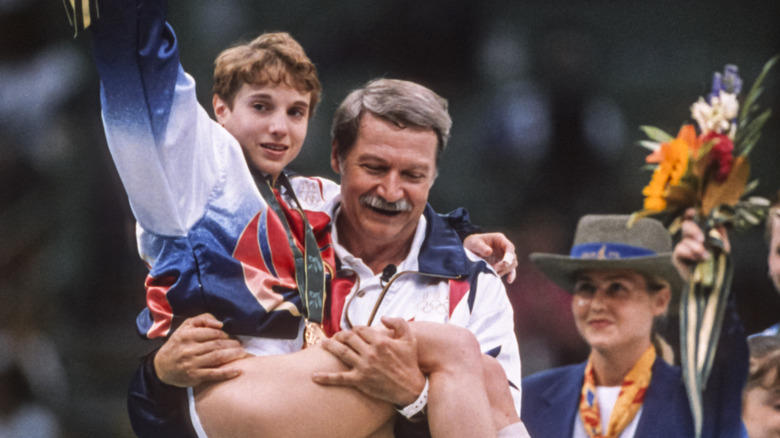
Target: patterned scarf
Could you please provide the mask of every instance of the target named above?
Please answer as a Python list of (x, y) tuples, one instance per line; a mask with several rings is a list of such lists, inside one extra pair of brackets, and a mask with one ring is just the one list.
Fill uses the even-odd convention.
[(652, 366), (656, 358), (656, 353), (654, 347), (650, 346), (624, 378), (619, 395), (609, 420), (606, 434), (603, 433), (596, 393), (595, 376), (591, 358), (586, 365), (579, 410), (581, 419), (590, 438), (617, 438), (632, 421), (643, 404), (647, 388), (651, 380), (652, 374)]

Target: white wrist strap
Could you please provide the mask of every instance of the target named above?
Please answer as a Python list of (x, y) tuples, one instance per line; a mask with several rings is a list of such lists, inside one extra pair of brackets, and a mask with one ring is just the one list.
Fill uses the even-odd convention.
[(410, 419), (414, 416), (422, 411), (426, 407), (428, 399), (429, 380), (426, 376), (425, 385), (421, 393), (415, 401), (411, 404), (401, 409), (396, 409), (399, 413), (408, 419)]

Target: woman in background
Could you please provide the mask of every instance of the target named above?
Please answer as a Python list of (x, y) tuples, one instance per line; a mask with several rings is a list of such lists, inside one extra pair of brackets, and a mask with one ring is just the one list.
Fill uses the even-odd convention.
[[(608, 216), (590, 215), (580, 219), (570, 255), (532, 254), (531, 259), (546, 276), (573, 294), (572, 309), (577, 329), (590, 348), (590, 355), (585, 363), (552, 369), (523, 379), (524, 396), (521, 417), (533, 438), (589, 437), (626, 438), (674, 437), (687, 438), (694, 436), (694, 425), (680, 370), (663, 359), (669, 349), (655, 330), (656, 321), (666, 313), (673, 296), (679, 296), (682, 280), (672, 260), (671, 237), (659, 221), (646, 218), (638, 220), (631, 228), (627, 227), (629, 216)], [(702, 437), (746, 437), (740, 417), (741, 392), (747, 372), (748, 355), (744, 332), (735, 314), (733, 298), (728, 307), (713, 369), (704, 394), (705, 419)], [(684, 239), (697, 241), (693, 221), (684, 223)], [(678, 264), (691, 260), (675, 252)]]

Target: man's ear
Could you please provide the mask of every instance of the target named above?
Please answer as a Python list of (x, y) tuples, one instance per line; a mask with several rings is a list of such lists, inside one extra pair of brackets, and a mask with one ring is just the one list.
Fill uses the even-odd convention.
[(224, 126), (226, 118), (230, 111), (230, 109), (224, 101), (216, 94), (213, 95), (212, 103), (214, 111), (215, 116), (220, 125)]
[(335, 140), (332, 141), (331, 162), (331, 166), (335, 173), (340, 174), (341, 174), (341, 170), (340, 167), (341, 167), (339, 158), (337, 152), (337, 144)]

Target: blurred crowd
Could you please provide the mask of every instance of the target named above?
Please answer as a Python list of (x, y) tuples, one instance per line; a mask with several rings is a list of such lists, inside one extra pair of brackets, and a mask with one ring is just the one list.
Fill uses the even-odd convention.
[[(508, 288), (514, 308), (524, 374), (584, 359), (588, 349), (579, 338), (569, 314), (571, 296), (538, 273), (526, 259), (530, 252), (562, 253), (569, 247), (577, 218), (587, 213), (629, 213), (641, 208), (641, 190), (651, 174), (640, 170), (646, 152), (635, 144), (641, 136), (637, 126), (650, 123), (675, 133), (691, 102), (708, 91), (711, 73), (729, 62), (741, 66), (744, 80), (752, 82), (765, 61), (780, 51), (780, 3), (721, 8), (711, 1), (706, 9), (664, 1), (648, 6), (633, 2), (514, 2), (497, 0), (456, 4), (445, 0), (341, 3), (317, 1), (188, 0), (185, 7), (172, 7), (172, 20), (182, 35), (182, 63), (197, 78), (201, 103), (209, 109), (212, 58), (229, 43), (271, 30), (286, 30), (300, 41), (319, 68), (325, 95), (295, 170), (335, 178), (328, 166), (330, 115), (348, 90), (378, 76), (408, 79), (425, 84), (448, 99), (456, 127), (430, 202), (442, 212), (464, 205), (478, 226), (505, 232), (516, 245), (520, 263), (517, 280)], [(134, 315), (142, 308), (144, 267), (135, 254), (132, 215), (108, 154), (100, 123), (97, 76), (88, 54), (89, 32), (74, 38), (61, 3), (49, 0), (0, 0), (0, 437), (131, 436), (124, 409), (125, 390), (138, 356), (151, 348), (134, 334)], [(760, 331), (778, 320), (780, 301), (767, 277), (761, 230), (733, 239), (736, 263), (735, 290), (747, 291), (737, 299), (749, 332)], [(759, 194), (768, 195), (780, 187), (780, 123), (771, 122), (754, 153), (753, 177), (760, 179)], [(777, 70), (765, 89), (764, 104), (780, 115), (780, 83)], [(730, 35), (713, 34), (712, 29), (732, 31)]]

